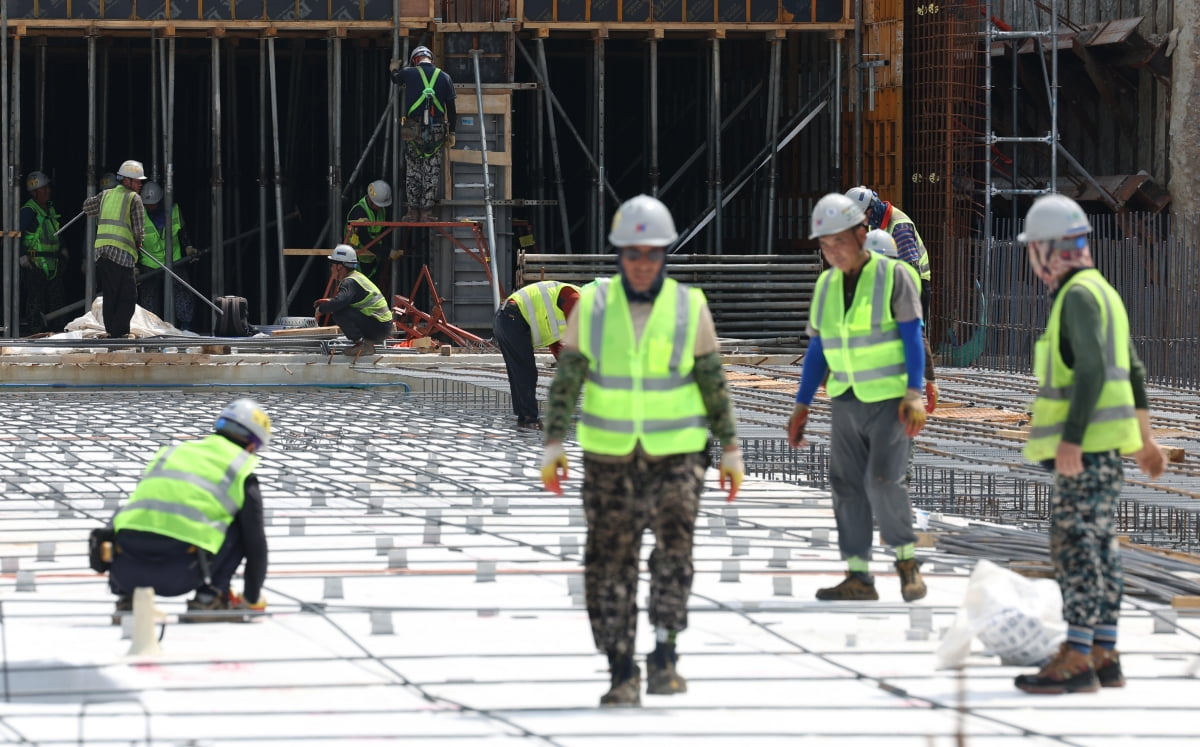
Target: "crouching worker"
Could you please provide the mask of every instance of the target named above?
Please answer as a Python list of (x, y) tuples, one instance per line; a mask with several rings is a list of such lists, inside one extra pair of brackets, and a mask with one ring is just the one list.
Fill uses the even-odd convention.
[[(156, 595), (176, 596), (195, 591), (180, 622), (243, 621), (245, 612), (262, 612), (267, 606), (262, 590), (267, 568), (267, 550), (261, 493), (254, 470), (258, 462), (257, 451), (267, 446), (271, 432), (271, 420), (262, 408), (251, 399), (236, 399), (225, 407), (216, 420), (214, 433), (203, 438), (162, 447), (150, 462), (130, 497), (113, 516), (114, 551), (109, 570), (109, 586), (118, 597), (117, 614), (132, 612), (132, 594), (137, 587), (153, 587)], [(243, 593), (240, 597), (230, 589), (232, 576), (245, 558)]]
[(336, 295), (332, 298), (323, 298), (315, 302), (316, 311), (321, 314), (331, 314), (334, 322), (354, 344), (341, 352), (348, 355), (374, 354), (376, 345), (388, 338), (393, 328), (392, 312), (378, 287), (358, 270), (358, 256), (352, 247), (343, 244), (335, 247), (329, 258), (333, 280), (338, 284)]

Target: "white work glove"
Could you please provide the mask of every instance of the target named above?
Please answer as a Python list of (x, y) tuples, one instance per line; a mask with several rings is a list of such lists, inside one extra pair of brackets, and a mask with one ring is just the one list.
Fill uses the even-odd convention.
[(735, 447), (722, 452), (719, 469), (719, 484), (722, 489), (726, 489), (726, 479), (729, 484), (727, 502), (733, 502), (744, 479), (744, 462), (740, 448)]
[(30, 257), (27, 255), (21, 255), (19, 259), (19, 264), (21, 268), (28, 269), (32, 269), (32, 263)]
[(561, 442), (548, 442), (545, 447), (541, 468), (541, 477), (543, 485), (547, 491), (561, 496), (563, 493), (560, 481), (568, 478), (568, 460)]
[(392, 59), (389, 63), (388, 68), (390, 72), (395, 72), (401, 69), (402, 65), (401, 60), (397, 59)]

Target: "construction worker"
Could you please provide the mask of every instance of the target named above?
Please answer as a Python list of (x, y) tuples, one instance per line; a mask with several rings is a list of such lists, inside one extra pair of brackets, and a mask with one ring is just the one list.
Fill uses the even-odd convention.
[[(143, 272), (160, 268), (165, 264), (167, 227), (162, 187), (154, 181), (147, 181), (141, 193), (146, 213), (144, 252), (139, 255), (139, 268)], [(189, 258), (197, 256), (197, 250), (192, 244), (179, 204), (173, 203), (171, 214), (172, 271), (186, 282), (189, 278), (186, 265), (178, 264), (185, 254)], [(164, 277), (156, 276), (139, 283), (139, 302), (144, 308), (161, 317), (163, 313)], [(180, 329), (189, 330), (194, 312), (194, 300), (191, 292), (177, 281), (173, 280), (175, 324)]]
[(140, 194), (146, 179), (143, 164), (135, 160), (126, 160), (117, 171), (120, 184), (84, 200), (81, 211), (90, 216), (99, 216), (94, 245), (94, 256), (97, 280), (103, 300), (102, 316), (107, 338), (134, 337), (130, 332), (130, 324), (137, 302), (137, 291), (135, 269), (144, 240), (145, 209)]
[(816, 591), (817, 600), (879, 600), (870, 568), (873, 523), (877, 521), (882, 540), (894, 548), (904, 601), (923, 599), (927, 591), (916, 561), (911, 507), (904, 477), (911, 441), (925, 424), (926, 414), (921, 401), (924, 350), (921, 339), (921, 310), (918, 289), (907, 266), (866, 248), (867, 220), (858, 203), (836, 192), (822, 197), (813, 209), (810, 238), (816, 238), (830, 267), (817, 278), (807, 332), (810, 338), (788, 431), (789, 443), (796, 449), (806, 444), (804, 433), (812, 400), (823, 380), (831, 403), (830, 463), (832, 496), (840, 553), (849, 566), (843, 583)]
[(650, 559), (649, 621), (655, 628), (656, 648), (647, 658), (647, 694), (667, 695), (686, 692), (686, 681), (677, 671), (676, 635), (687, 628), (687, 604), (693, 577), (693, 538), (711, 430), (723, 447), (719, 470), (722, 489), (728, 480), (728, 500), (733, 500), (742, 481), (744, 469), (713, 322), (703, 292), (665, 277), (666, 248), (678, 238), (671, 212), (657, 199), (641, 194), (619, 206), (608, 238), (618, 252), (618, 275), (585, 286), (568, 320), (561, 353), (549, 396), (541, 477), (545, 488), (559, 495), (568, 464), (563, 445), (581, 388), (583, 392), (582, 415), (577, 431), (584, 454), (582, 498), (588, 525), (584, 570), (587, 606), (594, 642), (609, 660), (611, 687), (600, 699), (601, 706), (640, 705), (640, 671), (634, 662), (637, 616), (637, 591), (642, 534), (649, 528), (656, 540)]
[[(376, 279), (377, 270), (387, 257), (388, 253), (380, 243), (376, 243), (367, 250), (363, 249), (380, 235), (385, 228), (381, 226), (352, 226), (353, 221), (381, 222), (387, 220), (386, 210), (392, 203), (392, 192), (389, 184), (382, 180), (375, 180), (368, 185), (366, 194), (350, 209), (346, 217), (347, 225), (344, 233), (348, 244), (358, 252), (359, 262), (359, 271), (369, 278)], [(380, 279), (380, 285), (388, 285)]]
[(98, 192), (113, 188), (120, 183), (120, 179), (114, 172), (107, 172), (101, 176), (98, 185)]
[[(235, 399), (220, 412), (211, 435), (162, 447), (148, 464), (132, 494), (113, 516), (114, 552), (108, 573), (110, 590), (118, 596), (115, 620), (132, 609), (132, 593), (139, 587), (153, 587), (157, 595), (174, 596), (196, 591), (180, 621), (198, 622), (239, 619), (221, 612), (228, 610), (263, 611), (267, 604), (261, 590), (267, 573), (267, 550), (261, 493), (254, 469), (258, 462), (257, 453), (269, 445), (272, 422), (263, 409), (251, 399)], [(245, 559), (243, 595), (239, 596), (230, 589), (233, 574)]]
[(51, 179), (42, 171), (33, 171), (26, 177), (26, 188), (30, 196), (20, 210), (19, 219), (23, 250), (19, 258), (23, 303), (23, 317), (29, 333), (36, 334), (49, 329), (44, 313), (64, 306), (62, 274), (69, 253), (60, 243), (57, 233), (61, 227), (60, 218), (51, 199)]
[(335, 246), (329, 258), (333, 279), (337, 284), (337, 294), (332, 298), (322, 298), (315, 302), (317, 313), (331, 314), (334, 322), (354, 344), (341, 352), (348, 355), (374, 354), (377, 345), (389, 337), (393, 328), (392, 313), (382, 294), (372, 281), (358, 271), (358, 256), (352, 247), (342, 244)]
[(534, 354), (534, 349), (547, 347), (557, 361), (562, 347), (562, 338), (566, 328), (566, 320), (579, 298), (579, 287), (556, 281), (540, 281), (526, 286), (510, 295), (497, 311), (494, 322), (494, 336), (503, 356), (509, 381), (513, 410), (518, 419), (518, 427), (541, 430), (543, 426), (539, 418), (536, 390), (538, 376)]
[(1150, 430), (1144, 367), (1131, 342), (1127, 312), (1119, 294), (1093, 266), (1087, 236), (1092, 227), (1080, 206), (1065, 195), (1051, 194), (1039, 197), (1030, 208), (1018, 241), (1027, 245), (1027, 257), (1035, 274), (1050, 290), (1053, 300), (1046, 329), (1035, 345), (1034, 372), (1039, 385), (1024, 455), (1054, 472), (1050, 505), (1049, 546), (1063, 600), (1063, 615), (1068, 625), (1067, 638), (1054, 658), (1035, 674), (1018, 676), (1014, 684), (1025, 692), (1043, 694), (1092, 692), (1101, 687), (1121, 687), (1125, 683), (1116, 646), (1118, 619), (1122, 600), (1123, 578), (1113, 515), (1124, 481), (1122, 455), (1134, 455), (1139, 469), (1154, 479), (1164, 471), (1164, 457)]
[(443, 148), (452, 150), (456, 141), (455, 131), (457, 118), (453, 81), (447, 73), (433, 64), (433, 55), (429, 47), (417, 46), (410, 56), (410, 67), (402, 68), (399, 60), (392, 60), (389, 67), (393, 83), (404, 87), (402, 121), (406, 174), (405, 190), (408, 210), (399, 220), (409, 222), (428, 222), (434, 220), (433, 205), (441, 177)]
[(855, 201), (867, 216), (868, 228), (883, 230), (891, 236), (896, 244), (897, 258), (907, 263), (916, 270), (920, 281), (919, 286), (922, 309), (924, 347), (926, 352), (925, 379), (926, 408), (928, 414), (932, 414), (936, 408), (940, 393), (936, 384), (932, 351), (928, 341), (928, 325), (930, 318), (931, 289), (931, 270), (928, 252), (911, 218), (889, 202), (881, 200), (876, 192), (863, 185), (846, 191), (846, 196)]

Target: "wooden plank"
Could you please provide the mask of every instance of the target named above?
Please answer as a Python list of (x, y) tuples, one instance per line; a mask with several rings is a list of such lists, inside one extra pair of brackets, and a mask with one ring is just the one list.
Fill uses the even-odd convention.
[(1183, 609), (1193, 611), (1200, 611), (1200, 596), (1188, 595), (1177, 595), (1171, 598), (1171, 607), (1177, 610)]
[[(482, 165), (482, 151), (470, 150), (453, 149), (449, 151), (451, 163), (465, 163)], [(512, 158), (509, 152), (488, 151), (488, 161), (489, 167), (502, 166), (507, 167), (512, 165)]]
[[(489, 114), (508, 114), (511, 109), (511, 93), (506, 91), (501, 93), (485, 91), (483, 95), (484, 113)], [(458, 114), (478, 114), (478, 104), (473, 85), (468, 87), (470, 93), (456, 96), (456, 109)], [(460, 87), (456, 85), (456, 89)]]
[(321, 248), (317, 249), (311, 248), (283, 248), (283, 256), (328, 256), (330, 253), (330, 249)]
[(310, 327), (276, 330), (272, 331), (271, 336), (292, 337), (317, 336), (336, 335), (341, 333), (340, 327), (336, 326), (326, 326), (324, 327)]

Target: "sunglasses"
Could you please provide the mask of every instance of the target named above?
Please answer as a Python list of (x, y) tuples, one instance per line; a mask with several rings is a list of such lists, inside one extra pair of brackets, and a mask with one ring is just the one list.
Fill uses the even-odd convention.
[(635, 247), (624, 247), (620, 249), (620, 257), (624, 260), (630, 261), (645, 260), (652, 262), (662, 262), (665, 258), (666, 252), (664, 248), (655, 248), (645, 251)]

